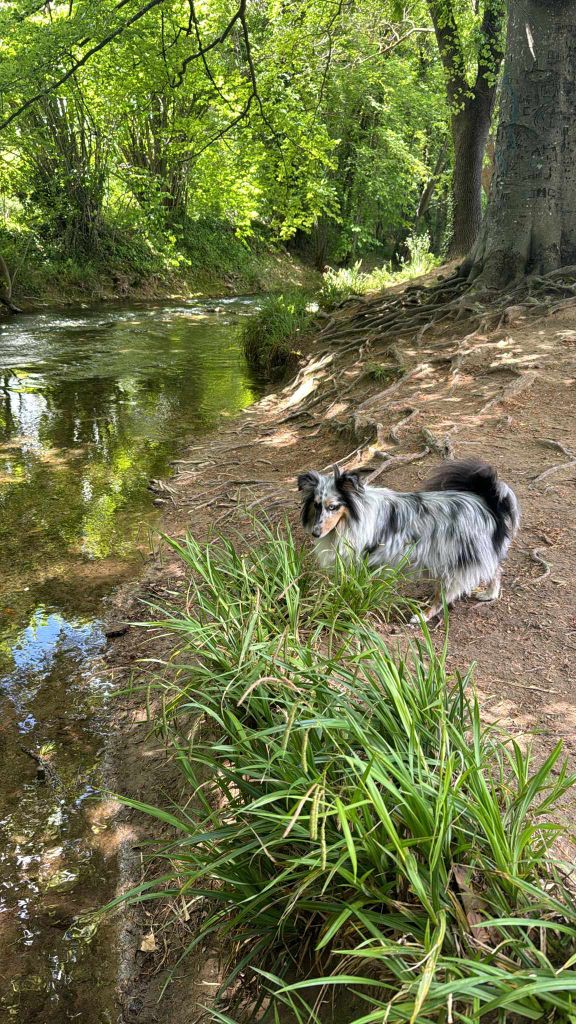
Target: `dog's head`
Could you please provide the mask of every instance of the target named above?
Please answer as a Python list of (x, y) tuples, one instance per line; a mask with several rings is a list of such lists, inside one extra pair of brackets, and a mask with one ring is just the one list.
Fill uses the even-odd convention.
[(344, 525), (347, 519), (358, 521), (360, 514), (360, 497), (364, 488), (359, 471), (349, 471), (341, 472), (336, 465), (332, 474), (326, 475), (311, 471), (298, 475), (298, 487), (302, 494), (302, 522), (306, 531), (318, 539), (326, 536), (340, 525)]

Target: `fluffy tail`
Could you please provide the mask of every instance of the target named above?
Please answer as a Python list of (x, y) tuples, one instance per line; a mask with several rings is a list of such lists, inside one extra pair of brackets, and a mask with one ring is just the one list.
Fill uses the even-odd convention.
[(480, 497), (493, 515), (496, 525), (493, 541), (496, 550), (499, 554), (505, 542), (512, 539), (519, 525), (520, 514), (518, 502), (514, 493), (508, 485), (500, 481), (495, 469), (483, 461), (471, 459), (458, 461), (446, 461), (425, 484), (424, 490), (449, 490), (475, 494)]

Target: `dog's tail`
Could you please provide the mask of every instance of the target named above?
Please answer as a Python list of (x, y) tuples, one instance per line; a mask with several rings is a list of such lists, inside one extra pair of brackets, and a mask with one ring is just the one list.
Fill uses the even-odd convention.
[(488, 464), (478, 460), (446, 461), (424, 485), (424, 490), (449, 490), (470, 493), (480, 497), (493, 515), (496, 525), (493, 540), (495, 549), (500, 552), (505, 541), (511, 541), (519, 526), (520, 512), (517, 498), (509, 486), (498, 479), (497, 471)]

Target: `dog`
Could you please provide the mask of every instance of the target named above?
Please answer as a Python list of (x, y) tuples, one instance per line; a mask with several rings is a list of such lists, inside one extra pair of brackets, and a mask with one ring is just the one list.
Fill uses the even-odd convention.
[(328, 476), (311, 470), (298, 476), (298, 488), (302, 495), (302, 524), (317, 541), (315, 551), (321, 566), (330, 567), (339, 558), (366, 558), (370, 567), (406, 564), (417, 573), (435, 580), (436, 587), (433, 602), (422, 614), (427, 622), (442, 611), (442, 590), (448, 605), (486, 585), (474, 595), (480, 601), (495, 601), (500, 595), (502, 565), (520, 523), (519, 503), (511, 488), (499, 480), (495, 469), (480, 460), (463, 460), (444, 463), (420, 491), (403, 493), (384, 488), (363, 485), (361, 470), (342, 471), (336, 466)]

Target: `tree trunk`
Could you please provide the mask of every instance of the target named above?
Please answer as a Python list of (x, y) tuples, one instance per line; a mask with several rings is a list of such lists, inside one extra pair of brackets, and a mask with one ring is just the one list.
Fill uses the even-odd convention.
[(463, 274), (489, 287), (502, 287), (528, 274), (545, 274), (563, 266), (576, 264), (576, 0), (510, 0), (509, 24), (494, 172), (485, 223), (474, 250), (461, 269)]
[(494, 89), (489, 89), (490, 95), (474, 95), (465, 101), (464, 107), (452, 116), (452, 133), (454, 148), (454, 163), (452, 188), (453, 200), (453, 233), (449, 249), (449, 258), (463, 256), (470, 252), (478, 236), (482, 221), (482, 175), (484, 154), (490, 129), (494, 96)]
[(495, 138), (494, 133), (491, 133), (487, 141), (483, 166), (482, 173), (482, 189), (487, 198), (490, 193), (491, 184), (494, 172), (495, 148)]
[(447, 164), (447, 143), (441, 150), (439, 154), (431, 176), (428, 180), (421, 194), (415, 217), (413, 233), (418, 233), (418, 229), (422, 220), (427, 212), (438, 181), (445, 169)]
[(476, 241), (482, 220), (482, 166), (495, 100), (498, 75), (503, 55), (502, 38), (505, 15), (505, 0), (484, 0), (482, 18), (478, 30), (476, 79), (472, 85), (468, 80), (467, 72), (468, 57), (459, 32), (455, 0), (428, 0), (428, 5), (446, 77), (447, 98), (452, 112), (451, 122), (454, 156), (453, 187), (453, 234), (449, 250), (449, 257), (465, 256)]
[(5, 260), (0, 253), (0, 279), (4, 277), (5, 285), (5, 292), (0, 294), (0, 304), (4, 305), (11, 313), (20, 313), (23, 311), (12, 302), (12, 278)]

